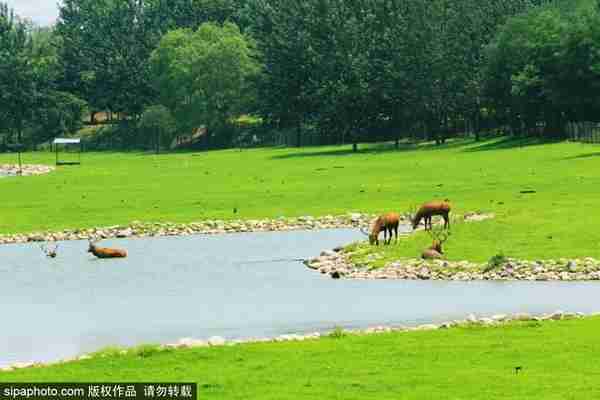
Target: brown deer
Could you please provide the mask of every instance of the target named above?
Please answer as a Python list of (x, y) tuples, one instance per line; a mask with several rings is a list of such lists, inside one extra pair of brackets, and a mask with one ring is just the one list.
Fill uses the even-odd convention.
[(424, 259), (439, 259), (443, 258), (443, 251), (442, 246), (448, 239), (450, 235), (450, 231), (441, 231), (431, 230), (427, 232), (429, 233), (433, 240), (432, 245), (424, 250), (420, 256)]
[(422, 205), (414, 216), (412, 220), (412, 224), (413, 230), (416, 229), (422, 219), (424, 220), (425, 230), (428, 230), (428, 225), (430, 231), (432, 227), (432, 216), (436, 215), (440, 215), (444, 220), (444, 228), (450, 228), (450, 223), (449, 214), (451, 210), (451, 206), (448, 199), (443, 200), (445, 201), (434, 201), (426, 203)]
[(96, 244), (89, 240), (89, 246), (88, 251), (98, 258), (123, 258), (128, 256), (126, 250), (98, 247), (97, 248)]
[(56, 258), (57, 254), (58, 245), (57, 244), (52, 248), (47, 248), (49, 247), (45, 244), (40, 244), (40, 249), (44, 252), (47, 257), (52, 258)]
[[(370, 233), (366, 232), (361, 228), (361, 232), (362, 232), (369, 237), (369, 241), (372, 246), (374, 244), (379, 245), (379, 234), (383, 229), (384, 235), (384, 244), (389, 244), (391, 241), (394, 232), (396, 241), (398, 240), (398, 229), (400, 218), (400, 214), (392, 212), (379, 216), (374, 222)], [(389, 239), (386, 237), (389, 231)]]

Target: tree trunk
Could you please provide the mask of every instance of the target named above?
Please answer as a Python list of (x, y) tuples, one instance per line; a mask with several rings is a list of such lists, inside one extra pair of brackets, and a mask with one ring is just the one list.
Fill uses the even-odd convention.
[(564, 137), (565, 132), (564, 130), (565, 124), (563, 116), (558, 112), (552, 112), (547, 118), (546, 116), (546, 121), (544, 129), (544, 136), (547, 138), (554, 139)]
[(22, 120), (20, 120), (18, 126), (18, 142), (17, 146), (18, 156), (19, 171), (18, 174), (22, 176), (22, 159), (21, 155), (22, 147), (22, 138), (23, 124)]
[(474, 115), (472, 123), (473, 124), (472, 128), (475, 136), (475, 139), (478, 143), (481, 139), (480, 134), (481, 130), (480, 123), (480, 113), (478, 110)]
[(301, 137), (302, 133), (301, 128), (301, 123), (299, 122), (296, 128), (297, 143), (297, 147), (299, 147), (300, 148), (302, 144), (301, 141)]
[(158, 155), (160, 151), (160, 131), (157, 127), (156, 129), (156, 154)]

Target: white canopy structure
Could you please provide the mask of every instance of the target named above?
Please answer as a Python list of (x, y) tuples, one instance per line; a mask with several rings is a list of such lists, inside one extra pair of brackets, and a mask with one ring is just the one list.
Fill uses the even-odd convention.
[(79, 138), (55, 138), (53, 142), (54, 145), (61, 144), (81, 144), (81, 139)]
[[(56, 165), (78, 165), (81, 163), (81, 159), (82, 143), (80, 138), (55, 138), (52, 142), (56, 156)], [(77, 152), (78, 156), (76, 161), (71, 161), (59, 160), (59, 148), (69, 149), (67, 148), (75, 146), (77, 147)]]

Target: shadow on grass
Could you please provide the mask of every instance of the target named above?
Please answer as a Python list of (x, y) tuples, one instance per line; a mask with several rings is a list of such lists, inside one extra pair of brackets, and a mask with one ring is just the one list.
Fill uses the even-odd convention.
[(584, 159), (589, 158), (600, 157), (600, 152), (592, 152), (594, 153), (590, 153), (580, 154), (575, 156), (571, 156), (563, 158), (563, 160), (571, 160)]
[(446, 143), (441, 145), (437, 145), (433, 142), (418, 144), (401, 143), (397, 149), (393, 143), (375, 144), (359, 144), (356, 152), (353, 151), (351, 145), (346, 145), (335, 148), (328, 147), (326, 150), (318, 147), (313, 149), (311, 148), (292, 153), (273, 156), (272, 159), (284, 159), (335, 156), (361, 155), (368, 154), (380, 154), (394, 152), (423, 151), (433, 151), (461, 147), (471, 143), (471, 140), (458, 139), (450, 140)]
[(533, 138), (529, 137), (523, 138), (507, 137), (503, 137), (499, 139), (493, 139), (474, 143), (478, 143), (465, 149), (462, 151), (469, 152), (492, 151), (497, 150), (506, 150), (553, 143), (558, 143), (558, 140), (545, 140), (538, 138)]

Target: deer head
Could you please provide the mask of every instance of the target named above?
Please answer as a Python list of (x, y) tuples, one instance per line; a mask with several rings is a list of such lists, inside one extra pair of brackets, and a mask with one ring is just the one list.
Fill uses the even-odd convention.
[(45, 253), (47, 257), (55, 258), (57, 255), (58, 244), (55, 244), (54, 247), (50, 248), (44, 243), (45, 244), (40, 244), (40, 249)]
[(414, 231), (418, 225), (418, 221), (415, 221), (418, 211), (418, 207), (414, 204), (409, 207), (409, 208), (405, 215), (409, 220)]
[(371, 245), (379, 243), (378, 242), (378, 236), (379, 232), (375, 229), (372, 230), (372, 232), (367, 232), (362, 226), (360, 229), (361, 233), (362, 233), (369, 238), (369, 242)]

